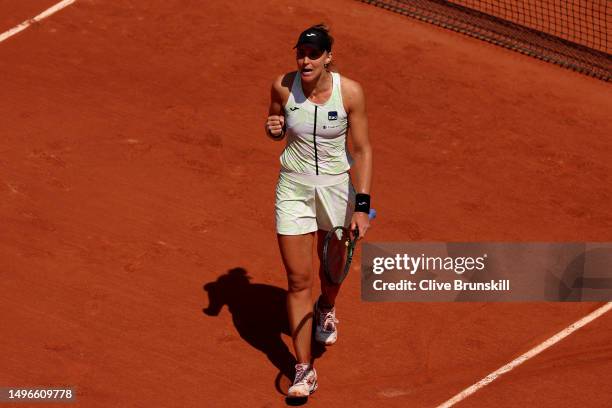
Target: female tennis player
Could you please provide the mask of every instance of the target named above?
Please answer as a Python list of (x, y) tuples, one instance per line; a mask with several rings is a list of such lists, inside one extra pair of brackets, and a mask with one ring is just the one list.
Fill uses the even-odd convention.
[[(317, 237), (318, 257), (322, 258), (322, 245), (326, 232), (338, 225), (358, 229), (360, 239), (364, 237), (369, 226), (370, 189), (372, 168), (372, 154), (369, 141), (364, 92), (358, 83), (331, 70), (333, 40), (326, 25), (321, 24), (310, 27), (301, 33), (295, 46), (297, 70), (277, 77), (272, 86), (269, 113), (265, 126), (267, 136), (277, 141), (286, 137), (286, 145), (280, 157), (281, 168), (276, 191), (275, 216), (278, 241), (288, 280), (287, 310), (297, 361), (295, 378), (287, 397), (306, 397), (317, 389), (317, 377), (311, 358), (313, 260), (311, 254), (316, 233)], [(335, 343), (338, 335), (335, 303), (340, 287), (328, 284), (320, 267), (321, 294), (314, 306), (315, 326), (315, 340), (326, 345)], [(348, 140), (351, 146), (350, 153), (347, 147)]]

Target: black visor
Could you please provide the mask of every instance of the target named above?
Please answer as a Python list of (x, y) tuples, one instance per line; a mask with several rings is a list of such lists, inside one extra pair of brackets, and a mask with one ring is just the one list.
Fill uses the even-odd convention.
[(322, 51), (331, 51), (331, 42), (329, 37), (326, 32), (316, 29), (308, 29), (301, 33), (297, 42), (294, 48), (296, 48), (302, 45), (308, 45), (318, 49)]

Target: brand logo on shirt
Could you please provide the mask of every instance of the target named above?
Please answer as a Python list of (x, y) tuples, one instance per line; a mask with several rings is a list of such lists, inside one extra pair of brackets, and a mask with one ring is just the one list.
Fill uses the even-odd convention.
[(299, 107), (293, 107), (288, 109), (290, 109), (290, 111), (294, 111), (299, 109)]
[(331, 111), (329, 112), (328, 113), (328, 120), (333, 121), (331, 120), (336, 120), (338, 119), (338, 115), (337, 111)]

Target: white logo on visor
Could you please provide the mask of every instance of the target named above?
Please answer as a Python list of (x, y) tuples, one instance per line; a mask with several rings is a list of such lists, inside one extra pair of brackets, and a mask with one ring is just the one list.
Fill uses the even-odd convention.
[(305, 35), (308, 37), (315, 36), (316, 36), (316, 33), (309, 33)]

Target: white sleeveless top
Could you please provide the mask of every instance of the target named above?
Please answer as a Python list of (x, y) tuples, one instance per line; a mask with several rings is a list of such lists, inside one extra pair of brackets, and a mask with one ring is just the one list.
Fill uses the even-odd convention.
[(280, 157), (281, 170), (308, 175), (335, 175), (345, 173), (350, 169), (352, 161), (346, 145), (346, 135), (348, 127), (348, 118), (344, 108), (341, 92), (340, 74), (331, 71), (333, 85), (330, 98), (323, 104), (316, 104), (306, 98), (303, 92), (300, 75), (297, 71), (288, 100), (284, 108), (287, 140), (287, 144)]

